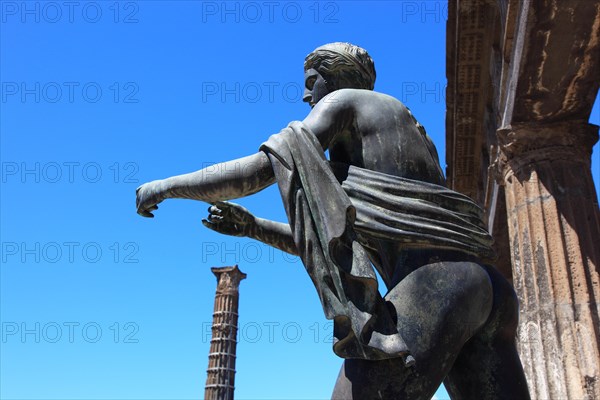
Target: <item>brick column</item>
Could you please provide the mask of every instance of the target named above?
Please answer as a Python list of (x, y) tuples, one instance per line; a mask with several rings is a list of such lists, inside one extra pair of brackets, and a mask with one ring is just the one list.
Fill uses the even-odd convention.
[(239, 295), (239, 284), (241, 280), (246, 278), (246, 274), (242, 273), (237, 266), (231, 267), (211, 268), (218, 280), (215, 298), (211, 342), (204, 399), (209, 400), (233, 400), (234, 396), (235, 370)]
[(514, 284), (520, 301), (519, 350), (533, 399), (600, 399), (600, 329), (598, 300), (600, 296), (600, 214), (590, 167), (592, 147), (598, 139), (598, 127), (583, 120), (549, 124), (514, 124), (508, 129), (497, 131), (502, 154), (500, 165), (505, 190)]

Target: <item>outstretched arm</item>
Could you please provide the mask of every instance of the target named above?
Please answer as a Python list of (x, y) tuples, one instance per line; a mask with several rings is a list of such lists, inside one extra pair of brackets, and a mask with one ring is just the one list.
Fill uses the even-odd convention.
[[(158, 204), (167, 198), (181, 198), (205, 201), (210, 203), (242, 197), (255, 193), (274, 183), (275, 177), (268, 157), (263, 151), (253, 155), (222, 163), (191, 173), (146, 183), (138, 188), (136, 194), (137, 213), (145, 217), (153, 217), (152, 211), (158, 209)], [(356, 91), (351, 89), (342, 89), (329, 94), (318, 102), (303, 122), (315, 135), (325, 150), (336, 135), (344, 130), (354, 120), (353, 107)]]
[(294, 242), (289, 224), (272, 221), (256, 217), (245, 208), (235, 203), (223, 202), (219, 202), (208, 208), (209, 214), (207, 219), (201, 220), (206, 227), (220, 233), (234, 236), (245, 237), (249, 237), (286, 252), (293, 255), (297, 255), (297, 250)]
[(290, 254), (298, 256), (297, 248), (294, 242), (289, 224), (258, 218), (254, 229), (249, 236), (250, 237)]
[(218, 201), (242, 197), (255, 193), (274, 183), (274, 176), (269, 159), (264, 152), (259, 153), (239, 159), (217, 164), (192, 173), (172, 177), (147, 183), (139, 187), (136, 193), (138, 214), (147, 217), (153, 217), (152, 211), (156, 210), (159, 203), (168, 198), (177, 198), (198, 200), (211, 203)]

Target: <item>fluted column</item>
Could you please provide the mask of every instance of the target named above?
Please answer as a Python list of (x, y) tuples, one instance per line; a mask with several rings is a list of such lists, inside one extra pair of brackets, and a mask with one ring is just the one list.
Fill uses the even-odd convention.
[(212, 335), (204, 399), (209, 400), (234, 400), (235, 369), (238, 321), (239, 287), (240, 281), (246, 278), (246, 274), (242, 273), (237, 266), (232, 267), (212, 268), (212, 272), (216, 275), (217, 280), (212, 329)]
[(520, 302), (519, 349), (533, 399), (600, 399), (600, 329), (598, 300), (600, 296), (599, 270), (600, 264), (600, 228), (598, 204), (590, 167), (592, 145), (598, 140), (598, 127), (583, 120), (549, 124), (514, 124), (508, 129), (497, 131), (502, 153), (501, 170), (505, 191), (514, 283)]

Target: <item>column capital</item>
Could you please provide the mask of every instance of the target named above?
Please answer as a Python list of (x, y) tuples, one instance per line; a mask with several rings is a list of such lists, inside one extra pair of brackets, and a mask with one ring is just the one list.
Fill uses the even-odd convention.
[(241, 280), (245, 279), (247, 276), (246, 274), (240, 271), (237, 265), (230, 267), (216, 267), (210, 268), (217, 278), (217, 282), (218, 282), (216, 290), (217, 294), (225, 294), (238, 291), (239, 284)]
[(496, 164), (497, 170), (503, 178), (510, 172), (517, 174), (525, 172), (537, 164), (561, 160), (583, 163), (589, 167), (593, 145), (598, 141), (598, 127), (583, 120), (573, 120), (550, 123), (514, 123), (508, 127), (497, 130), (497, 134), (499, 150)]

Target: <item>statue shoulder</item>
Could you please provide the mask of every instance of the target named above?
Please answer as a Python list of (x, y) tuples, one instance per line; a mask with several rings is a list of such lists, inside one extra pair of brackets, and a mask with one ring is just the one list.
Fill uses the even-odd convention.
[(329, 94), (322, 99), (331, 102), (351, 103), (362, 104), (366, 102), (371, 103), (375, 102), (380, 103), (385, 103), (399, 107), (406, 108), (406, 107), (401, 101), (390, 95), (371, 90), (361, 89), (352, 89), (347, 88), (343, 89), (340, 89)]
[(392, 113), (386, 115), (394, 115), (409, 119), (414, 118), (407, 107), (401, 101), (394, 97), (387, 94), (370, 90), (360, 89), (340, 89), (325, 96), (321, 101), (332, 111), (347, 110), (351, 110), (355, 116), (376, 115), (381, 115), (381, 110), (386, 110)]

